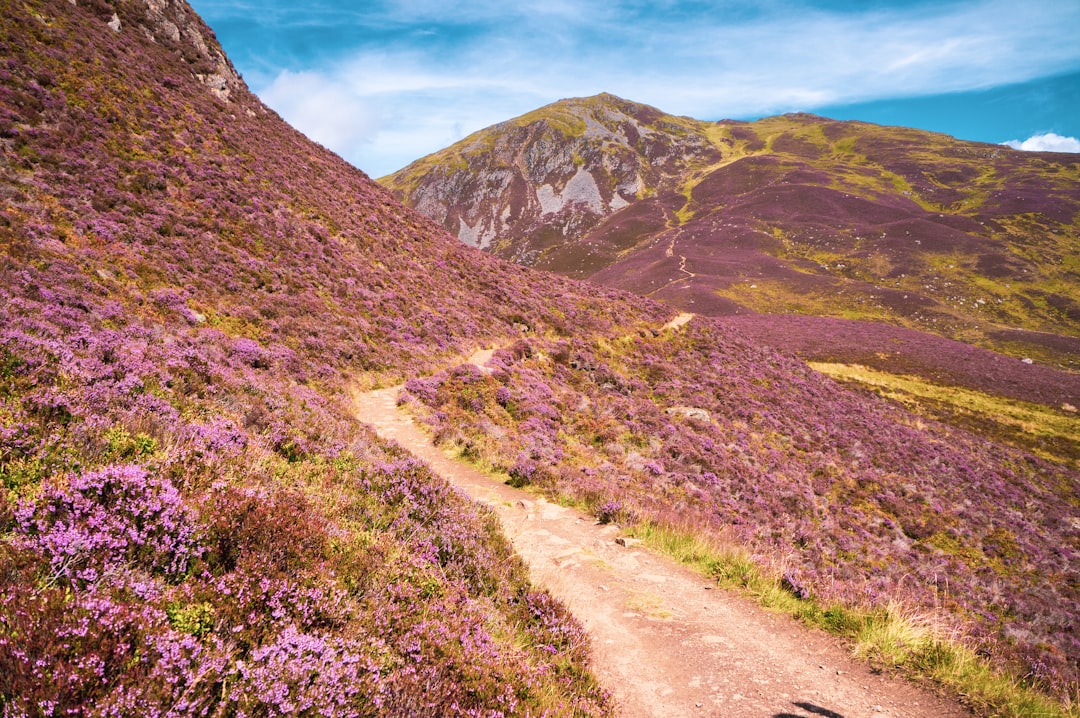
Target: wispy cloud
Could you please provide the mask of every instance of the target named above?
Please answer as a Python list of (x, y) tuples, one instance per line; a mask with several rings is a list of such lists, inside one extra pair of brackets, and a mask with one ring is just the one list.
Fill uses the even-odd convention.
[(373, 138), (379, 131), (378, 120), (367, 99), (351, 89), (345, 78), (335, 75), (316, 72), (295, 72), (284, 70), (260, 92), (261, 98), (291, 124), (301, 130), (310, 138), (347, 157), (363, 152), (363, 144)]
[(1066, 153), (1080, 153), (1080, 138), (1062, 136), (1051, 132), (1052, 133), (1037, 134), (1023, 141), (1013, 139), (1003, 143), (1015, 149), (1026, 151), (1065, 152)]
[(1073, 31), (1080, 26), (1080, 2), (1027, 2), (1020, 13), (1012, 0), (967, 0), (936, 3), (852, 4), (872, 9), (839, 12), (815, 6), (811, 0), (765, 0), (756, 4), (735, 3), (691, 4), (632, 0), (536, 0), (529, 2), (407, 0), (366, 6), (348, 19), (365, 27), (357, 43), (318, 67), (285, 68), (254, 89), (289, 121), (375, 176), (389, 172), (470, 132), (563, 97), (589, 95), (604, 91), (703, 119), (744, 117), (878, 99), (970, 90), (1017, 82), (1080, 68), (1080, 46)]

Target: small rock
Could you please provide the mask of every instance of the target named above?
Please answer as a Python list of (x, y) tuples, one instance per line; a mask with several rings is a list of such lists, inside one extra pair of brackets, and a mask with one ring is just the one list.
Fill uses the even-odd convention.
[(1026, 364), (1030, 365), (1034, 363), (1034, 360), (1033, 360), (1029, 358), (1023, 358), (1021, 361)]
[(664, 410), (668, 416), (679, 415), (689, 419), (701, 421), (709, 421), (711, 418), (710, 412), (703, 408), (684, 406), (670, 407)]
[(114, 13), (111, 19), (107, 24), (109, 28), (113, 30), (114, 32), (119, 33), (121, 29), (121, 21), (118, 15)]

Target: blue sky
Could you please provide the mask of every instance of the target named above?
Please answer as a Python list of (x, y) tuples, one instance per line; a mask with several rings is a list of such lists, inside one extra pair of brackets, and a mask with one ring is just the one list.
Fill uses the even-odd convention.
[(684, 2), (657, 0), (383, 0), (294, 2), (290, 0), (190, 0), (212, 28), (250, 87), (289, 122), (376, 178), (483, 128), (562, 98), (607, 92), (700, 120), (750, 119), (794, 110), (943, 132), (965, 139), (1080, 153), (1080, 0), (731, 0)]

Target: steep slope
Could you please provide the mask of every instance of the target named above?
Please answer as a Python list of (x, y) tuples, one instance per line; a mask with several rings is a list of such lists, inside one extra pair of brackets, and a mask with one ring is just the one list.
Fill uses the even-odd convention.
[(347, 383), (408, 376), (495, 338), (575, 327), (606, 328), (612, 310), (628, 321), (669, 311), (621, 304), (616, 296), (503, 263), (468, 249), (404, 208), (356, 170), (288, 127), (247, 91), (198, 17), (180, 0), (5, 2), (0, 2), (0, 565), (0, 711), (5, 715), (386, 715), (611, 712), (610, 703), (586, 672), (587, 642), (565, 609), (532, 586), (491, 516), (464, 500), (412, 458), (355, 424), (340, 399)]
[[(468, 241), (479, 235), (481, 245), (501, 256), (631, 290), (694, 312), (718, 315), (747, 312), (800, 313), (884, 321), (1076, 368), (1080, 345), (1080, 290), (1075, 257), (1080, 256), (1080, 160), (1074, 155), (1020, 152), (919, 131), (794, 114), (747, 123), (707, 123), (667, 116), (654, 109), (604, 95), (560, 102), (481, 132), (382, 180), (396, 195)], [(575, 190), (592, 184), (604, 189), (598, 200)], [(649, 162), (665, 171), (651, 174), (638, 168)], [(513, 176), (515, 182), (491, 182), (488, 178)]]

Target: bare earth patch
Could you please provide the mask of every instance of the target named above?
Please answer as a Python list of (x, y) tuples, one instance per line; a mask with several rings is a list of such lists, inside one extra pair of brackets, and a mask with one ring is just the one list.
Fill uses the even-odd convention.
[(692, 313), (684, 312), (680, 313), (663, 327), (664, 330), (674, 330), (683, 326), (693, 319), (695, 315)]
[(836, 639), (759, 608), (748, 600), (714, 588), (710, 582), (677, 563), (635, 546), (631, 539), (620, 545), (618, 527), (598, 525), (593, 518), (496, 481), (471, 466), (444, 454), (396, 403), (400, 386), (355, 394), (355, 414), (384, 438), (393, 440), (423, 460), (450, 483), (497, 512), (508, 538), (530, 567), (532, 579), (565, 603), (586, 628), (593, 640), (593, 668), (603, 684), (615, 695), (624, 716), (759, 716), (765, 718), (966, 716), (971, 714), (956, 701), (939, 697), (909, 682), (873, 673), (868, 666), (852, 659)]

